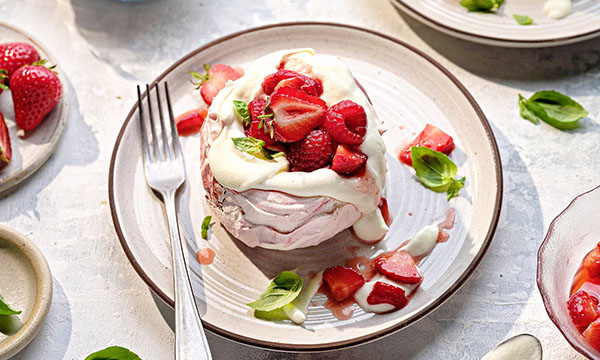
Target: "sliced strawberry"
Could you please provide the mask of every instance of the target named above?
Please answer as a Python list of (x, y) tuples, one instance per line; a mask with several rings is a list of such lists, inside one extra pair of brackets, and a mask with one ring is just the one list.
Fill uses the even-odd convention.
[(366, 114), (363, 107), (349, 100), (344, 100), (330, 107), (327, 111), (326, 117), (322, 125), (323, 129), (328, 132), (334, 141), (341, 144), (356, 146), (361, 144), (366, 133), (367, 121)]
[(266, 95), (270, 95), (278, 87), (288, 86), (305, 93), (308, 95), (319, 97), (323, 91), (321, 83), (317, 80), (302, 74), (289, 70), (282, 69), (284, 70), (279, 70), (275, 73), (269, 75), (263, 80), (262, 87)]
[(396, 309), (400, 309), (404, 307), (409, 302), (405, 295), (405, 291), (401, 288), (384, 282), (376, 282), (371, 292), (367, 298), (367, 303), (371, 305), (384, 304), (382, 303), (393, 305)]
[(383, 218), (386, 224), (389, 226), (391, 225), (391, 218), (389, 210), (388, 203), (386, 198), (382, 197), (378, 206), (381, 212)]
[(367, 156), (358, 150), (353, 149), (340, 144), (337, 146), (332, 162), (331, 169), (342, 175), (351, 175), (355, 173), (362, 168), (367, 160)]
[(584, 337), (589, 344), (594, 348), (599, 351), (600, 351), (600, 322), (592, 322), (587, 328), (583, 334)]
[(251, 118), (252, 121), (257, 120), (261, 120), (257, 117), (265, 114), (264, 111), (267, 104), (267, 101), (263, 99), (255, 99), (248, 103), (248, 108)]
[(600, 248), (597, 244), (597, 247), (585, 256), (583, 263), (583, 267), (587, 270), (590, 277), (595, 278), (600, 278)]
[(234, 68), (230, 66), (221, 64), (217, 64), (211, 67), (205, 66), (208, 70), (206, 75), (193, 76), (201, 80), (200, 87), (200, 93), (204, 100), (208, 105), (212, 104), (213, 99), (217, 95), (219, 91), (223, 89), (229, 80), (235, 80), (243, 76), (243, 70), (240, 68)]
[(310, 172), (326, 166), (330, 163), (333, 150), (332, 142), (328, 134), (322, 130), (312, 130), (305, 138), (300, 141), (291, 144), (289, 148), (287, 156), (289, 161), (292, 163), (294, 171), (301, 171)]
[(396, 281), (407, 284), (418, 284), (423, 280), (413, 259), (409, 253), (405, 251), (396, 251), (391, 253), (387, 253), (380, 256), (375, 260), (375, 266), (380, 273)]
[[(267, 148), (272, 148), (276, 145), (276, 141), (271, 136), (269, 129), (272, 125), (272, 118), (258, 118), (258, 116), (265, 115), (265, 107), (267, 104), (266, 100), (260, 99), (256, 99), (248, 103), (248, 109), (251, 117), (251, 121), (250, 125), (245, 127), (245, 132), (246, 136), (253, 137), (264, 141)], [(266, 114), (271, 113), (269, 109)]]
[(195, 109), (186, 112), (177, 117), (175, 121), (176, 123), (178, 134), (180, 136), (189, 136), (200, 132), (203, 123), (208, 113), (208, 109)]
[(588, 327), (590, 323), (596, 320), (600, 314), (598, 307), (599, 302), (597, 298), (588, 294), (588, 293), (582, 290), (572, 295), (566, 304), (569, 311), (569, 314), (575, 326), (582, 332)]
[(334, 297), (336, 301), (342, 301), (354, 295), (358, 289), (364, 285), (365, 281), (362, 275), (353, 269), (343, 266), (337, 266), (326, 269), (323, 274), (323, 279)]
[(8, 165), (10, 161), (12, 156), (12, 152), (10, 139), (7, 125), (6, 124), (2, 113), (0, 113), (0, 169), (1, 169)]
[(326, 112), (326, 103), (318, 97), (308, 95), (295, 89), (286, 86), (278, 89), (272, 94), (270, 107), (274, 114), (275, 139), (279, 141), (288, 143), (298, 141), (302, 139), (312, 130), (320, 124)]
[(9, 43), (0, 44), (0, 69), (6, 70), (7, 72), (6, 76), (9, 77), (19, 68), (26, 65), (30, 65), (40, 60), (40, 56), (36, 49), (31, 45), (27, 43), (17, 42)]
[(453, 138), (435, 126), (427, 124), (422, 132), (409, 144), (401, 150), (398, 156), (400, 161), (408, 165), (412, 166), (411, 147), (422, 146), (441, 152), (448, 155), (454, 150), (455, 146)]

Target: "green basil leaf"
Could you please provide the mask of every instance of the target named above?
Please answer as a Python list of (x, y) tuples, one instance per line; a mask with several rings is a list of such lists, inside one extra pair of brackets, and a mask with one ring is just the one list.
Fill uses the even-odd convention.
[(520, 93), (519, 95), (519, 103), (520, 113), (521, 117), (532, 122), (532, 123), (537, 124), (539, 123), (539, 118), (532, 113), (527, 106), (527, 99), (525, 99)]
[(301, 291), (303, 283), (301, 277), (294, 273), (289, 271), (283, 271), (276, 276), (270, 283), (266, 291), (255, 301), (247, 305), (256, 310), (267, 312), (280, 308), (294, 300)]
[(233, 100), (234, 107), (237, 113), (242, 119), (245, 126), (247, 126), (251, 124), (251, 117), (250, 115), (248, 106), (246, 102), (238, 100)]
[(533, 19), (529, 16), (525, 15), (513, 14), (513, 19), (520, 25), (530, 25), (533, 23)]
[(504, 0), (462, 0), (459, 4), (466, 8), (471, 12), (494, 12), (503, 4)]
[(465, 178), (458, 180), (454, 179), (457, 173), (457, 166), (443, 153), (424, 147), (411, 147), (411, 156), (413, 163), (413, 167), (417, 177), (422, 184), (431, 189), (437, 192), (447, 192), (447, 199), (449, 200), (458, 195), (458, 191), (463, 187)]
[(265, 142), (256, 138), (252, 137), (244, 137), (242, 138), (232, 138), (233, 143), (241, 150), (258, 158), (266, 160), (272, 160), (273, 158), (269, 151), (264, 148)]
[(112, 346), (89, 355), (84, 360), (141, 360), (141, 358), (136, 354), (132, 352), (125, 348), (117, 346)]
[(268, 311), (254, 310), (254, 315), (255, 317), (263, 320), (272, 321), (278, 321), (289, 320), (289, 318), (283, 309), (283, 307), (281, 307), (274, 310)]
[(1, 294), (0, 296), (0, 315), (16, 315), (21, 314), (22, 311), (17, 311), (13, 309), (7, 304)]
[(568, 130), (576, 128), (579, 120), (587, 116), (588, 112), (578, 103), (567, 96), (555, 91), (539, 91), (534, 94), (527, 100), (525, 104), (529, 111), (539, 118), (553, 127), (563, 130)]
[(203, 239), (208, 239), (208, 230), (210, 226), (210, 221), (211, 223), (212, 216), (207, 216), (203, 219), (201, 227), (201, 235)]

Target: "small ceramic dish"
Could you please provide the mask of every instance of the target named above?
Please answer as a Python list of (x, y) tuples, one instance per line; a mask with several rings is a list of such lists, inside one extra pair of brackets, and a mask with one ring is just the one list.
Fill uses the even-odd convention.
[(575, 274), (586, 254), (593, 249), (600, 240), (600, 226), (594, 215), (600, 211), (600, 186), (576, 197), (563, 212), (554, 219), (538, 252), (537, 283), (547, 312), (550, 318), (573, 348), (590, 358), (599, 359), (600, 353), (588, 344), (572, 322), (567, 307), (571, 285)]
[(49, 311), (52, 299), (52, 276), (45, 258), (37, 246), (22, 234), (8, 227), (0, 225), (0, 292), (8, 304), (16, 310), (22, 310), (21, 314), (8, 317), (0, 317), (0, 360), (7, 360), (19, 352), (35, 338), (42, 326)]

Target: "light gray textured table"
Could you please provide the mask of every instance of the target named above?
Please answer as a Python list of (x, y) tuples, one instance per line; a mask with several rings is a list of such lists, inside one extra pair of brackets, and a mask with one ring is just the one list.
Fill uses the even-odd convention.
[[(35, 340), (15, 360), (82, 359), (91, 352), (110, 345), (123, 345), (138, 353), (144, 360), (171, 360), (174, 336), (169, 324), (173, 313), (156, 299), (130, 266), (116, 237), (107, 202), (107, 181), (110, 156), (118, 131), (135, 98), (134, 84), (149, 82), (175, 60), (207, 42), (230, 33), (268, 23), (304, 20), (335, 21), (370, 28), (402, 39), (436, 58), (461, 80), (478, 101), (492, 125), (501, 152), (505, 185), (503, 211), (493, 243), (479, 268), (463, 288), (434, 313), (405, 330), (371, 344), (327, 354), (282, 354), (251, 348), (209, 335), (215, 359), (478, 359), (497, 343), (514, 334), (529, 332), (541, 338), (546, 359), (579, 359), (579, 355), (570, 347), (548, 319), (535, 283), (536, 251), (551, 220), (578, 194), (599, 184), (600, 158), (596, 152), (600, 143), (600, 54), (600, 40), (555, 49), (515, 50), (475, 45), (432, 31), (397, 12), (387, 0), (340, 1), (260, 0), (183, 1), (155, 0), (131, 5), (114, 0), (0, 0), (0, 20), (17, 26), (39, 38), (56, 56), (71, 88), (71, 112), (66, 132), (55, 154), (37, 174), (0, 199), (0, 221), (24, 233), (37, 243), (48, 259), (54, 278), (54, 300), (48, 320)], [(576, 98), (591, 113), (578, 131), (562, 132), (545, 125), (536, 126), (518, 117), (517, 92), (527, 94), (542, 89), (555, 89)]]

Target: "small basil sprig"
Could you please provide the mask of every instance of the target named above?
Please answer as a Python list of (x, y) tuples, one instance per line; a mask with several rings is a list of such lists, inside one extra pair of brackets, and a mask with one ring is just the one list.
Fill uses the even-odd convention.
[(277, 310), (290, 303), (298, 296), (302, 288), (303, 284), (302, 278), (293, 272), (289, 271), (283, 271), (276, 276), (270, 283), (265, 292), (255, 301), (248, 304), (248, 306), (259, 312), (259, 316), (266, 319), (281, 317), (281, 313), (279, 311), (268, 314), (265, 313)]
[(513, 19), (520, 25), (530, 25), (533, 23), (533, 19), (529, 16), (525, 15), (513, 14)]
[(196, 86), (196, 89), (200, 89), (201, 85), (210, 79), (210, 73), (209, 75), (210, 65), (206, 64), (203, 64), (204, 70), (205, 70), (205, 74), (203, 75), (195, 71), (190, 71), (190, 75), (195, 79), (199, 81), (198, 82), (194, 82), (194, 81), (190, 79), (191, 83)]
[(503, 4), (504, 0), (462, 0), (459, 4), (466, 8), (471, 12), (494, 12)]
[(117, 346), (112, 346), (107, 348), (91, 354), (84, 359), (87, 360), (141, 360), (141, 358), (136, 354), (125, 348)]
[(212, 216), (206, 216), (203, 220), (201, 226), (201, 235), (203, 239), (208, 239), (208, 228), (209, 230), (211, 219), (212, 221)]
[(588, 112), (578, 103), (567, 96), (558, 92), (549, 90), (551, 91), (540, 91), (535, 93), (528, 100), (519, 94), (519, 99), (520, 115), (535, 124), (539, 123), (539, 119), (558, 129), (564, 130), (568, 130), (576, 128), (579, 120), (587, 116)]
[(285, 155), (281, 152), (276, 152), (274, 153), (265, 148), (265, 141), (252, 137), (241, 137), (239, 138), (232, 138), (233, 144), (241, 150), (258, 158), (266, 160), (271, 160), (274, 158)]
[(245, 126), (247, 126), (251, 124), (251, 117), (249, 111), (248, 105), (246, 102), (238, 100), (233, 100), (234, 107), (237, 113), (241, 118)]
[(411, 156), (413, 163), (413, 167), (420, 182), (427, 187), (437, 192), (447, 192), (447, 201), (457, 196), (460, 189), (464, 186), (465, 178), (455, 179), (457, 172), (457, 166), (443, 153), (424, 147), (411, 147)]
[(21, 314), (22, 311), (17, 311), (13, 309), (7, 304), (1, 294), (0, 296), (0, 315), (16, 315)]

